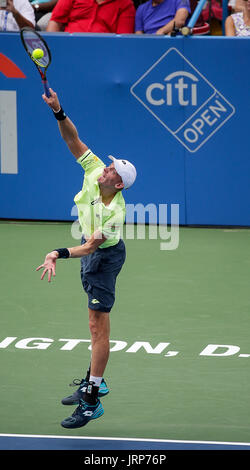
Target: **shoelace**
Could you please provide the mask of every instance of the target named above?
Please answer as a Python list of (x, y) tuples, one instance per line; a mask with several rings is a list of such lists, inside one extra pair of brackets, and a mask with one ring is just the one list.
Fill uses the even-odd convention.
[(79, 386), (86, 380), (84, 379), (75, 379), (72, 381), (73, 382), (68, 385), (70, 386)]
[[(72, 383), (69, 384), (69, 386), (79, 386), (83, 384), (86, 380), (84, 379), (73, 379)], [(104, 383), (104, 379), (102, 379), (102, 383)]]

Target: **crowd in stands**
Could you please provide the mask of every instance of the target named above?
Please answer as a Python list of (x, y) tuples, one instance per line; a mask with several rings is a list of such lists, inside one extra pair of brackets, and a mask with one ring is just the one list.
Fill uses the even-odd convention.
[[(58, 32), (62, 31), (72, 33), (77, 32), (89, 33), (144, 34), (168, 35), (179, 29), (187, 23), (197, 4), (197, 0), (49, 0), (2, 0), (3, 4), (0, 8), (0, 31), (16, 31), (25, 26), (32, 27), (39, 31)], [(229, 0), (228, 7), (228, 16), (225, 22), (225, 35), (230, 36), (250, 36), (250, 0)], [(198, 26), (208, 20), (213, 15), (222, 21), (222, 0), (209, 0), (205, 6), (197, 22)], [(202, 34), (198, 27), (198, 34)], [(208, 34), (207, 30), (204, 34)]]

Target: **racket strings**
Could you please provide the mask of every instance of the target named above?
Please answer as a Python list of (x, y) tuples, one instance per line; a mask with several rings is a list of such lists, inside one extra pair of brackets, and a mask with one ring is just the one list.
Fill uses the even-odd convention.
[[(21, 34), (22, 40), (26, 49), (28, 53), (32, 59), (39, 67), (46, 68), (50, 63), (51, 59), (50, 52), (46, 45), (46, 44), (41, 37), (37, 32), (28, 28), (24, 28), (21, 32)], [(44, 54), (42, 58), (38, 59), (34, 59), (32, 55), (32, 51), (36, 49), (42, 49)]]

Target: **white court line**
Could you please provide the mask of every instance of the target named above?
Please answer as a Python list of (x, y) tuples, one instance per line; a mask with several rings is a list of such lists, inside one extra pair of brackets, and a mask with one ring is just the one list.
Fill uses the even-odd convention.
[(1, 434), (0, 432), (0, 437), (34, 438), (47, 439), (69, 439), (96, 440), (119, 441), (148, 442), (171, 443), (196, 444), (220, 445), (224, 445), (233, 446), (231, 445), (240, 446), (250, 446), (250, 443), (246, 442), (235, 442), (213, 441), (207, 441), (185, 440), (177, 440), (157, 439), (135, 438), (106, 437), (86, 436), (74, 436), (40, 435), (18, 434)]

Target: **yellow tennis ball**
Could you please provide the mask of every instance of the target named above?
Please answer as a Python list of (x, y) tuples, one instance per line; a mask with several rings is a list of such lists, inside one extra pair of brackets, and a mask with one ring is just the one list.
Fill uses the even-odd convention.
[(38, 48), (34, 50), (33, 49), (32, 55), (34, 59), (41, 59), (44, 55), (44, 53), (42, 49)]

